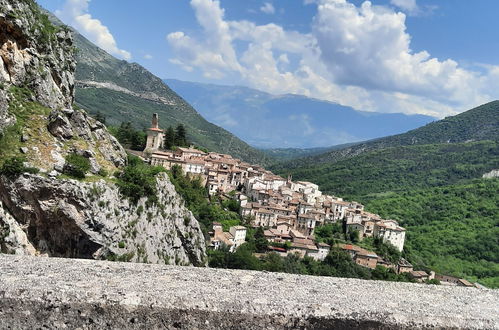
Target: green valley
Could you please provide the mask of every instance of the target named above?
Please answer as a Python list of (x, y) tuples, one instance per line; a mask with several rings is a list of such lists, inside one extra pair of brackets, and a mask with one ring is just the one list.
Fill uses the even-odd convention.
[(483, 175), (499, 168), (499, 102), (495, 101), (406, 133), (359, 144), (313, 156), (282, 162), (272, 166), (273, 171), (284, 176), (291, 174), (295, 180), (304, 180), (314, 182), (325, 192), (363, 203), (367, 211), (378, 214), (384, 218), (398, 220), (407, 230), (407, 238), (404, 253), (408, 260), (419, 267), (428, 267), (438, 272), (477, 281), (489, 287), (499, 287), (499, 178), (482, 179)]

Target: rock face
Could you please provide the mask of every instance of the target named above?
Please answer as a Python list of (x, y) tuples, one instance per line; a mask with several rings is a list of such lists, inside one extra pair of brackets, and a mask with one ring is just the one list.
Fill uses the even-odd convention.
[(74, 72), (76, 65), (74, 57), (74, 50), (71, 33), (68, 28), (55, 28), (39, 10), (35, 2), (31, 0), (0, 0), (0, 83), (7, 85), (25, 86), (34, 92), (37, 101), (43, 105), (52, 109), (63, 108), (70, 108), (74, 98)]
[[(88, 116), (84, 110), (72, 109), (74, 94), (74, 73), (75, 65), (71, 34), (66, 28), (55, 28), (41, 12), (33, 0), (0, 0), (0, 133), (9, 134), (8, 140), (0, 135), (0, 167), (7, 157), (23, 156), (28, 166), (40, 169), (40, 175), (24, 174), (16, 177), (0, 175), (0, 252), (4, 253), (82, 258), (113, 259), (128, 261), (190, 265), (205, 265), (205, 241), (198, 223), (186, 207), (165, 173), (157, 177), (158, 202), (150, 206), (143, 198), (134, 204), (119, 194), (118, 188), (109, 176), (127, 165), (126, 151), (101, 123)], [(66, 165), (66, 157), (72, 153), (88, 158), (90, 165), (90, 178), (85, 182), (59, 178)], [(16, 123), (15, 130), (5, 129)]]
[(323, 277), (235, 270), (177, 267), (172, 266), (100, 262), (81, 260), (35, 258), (0, 255), (0, 329), (37, 329), (50, 328), (85, 329), (375, 329), (381, 330), (410, 329), (454, 329), (499, 329), (499, 291), (471, 288)]
[(497, 170), (493, 170), (483, 175), (483, 178), (490, 179), (495, 178), (499, 178), (499, 169)]
[[(136, 205), (121, 197), (117, 188), (108, 184), (103, 180), (93, 183), (83, 183), (73, 180), (58, 180), (36, 175), (25, 174), (12, 181), (4, 176), (0, 178), (0, 194), (2, 204), (0, 204), (0, 222), (8, 236), (6, 252), (21, 254), (38, 254), (61, 257), (110, 258), (129, 261), (189, 265), (205, 265), (205, 242), (198, 223), (191, 213), (183, 207), (183, 202), (165, 174), (159, 175), (157, 179), (158, 191), (158, 203), (147, 207), (145, 198), (139, 201)], [(15, 214), (16, 222), (10, 214)]]

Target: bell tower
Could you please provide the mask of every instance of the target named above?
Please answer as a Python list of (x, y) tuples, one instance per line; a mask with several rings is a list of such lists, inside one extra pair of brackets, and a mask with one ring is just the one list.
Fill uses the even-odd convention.
[(146, 146), (145, 150), (154, 151), (159, 149), (163, 147), (164, 133), (164, 131), (159, 128), (159, 117), (157, 113), (154, 113), (152, 119), (151, 128), (147, 129), (147, 139)]

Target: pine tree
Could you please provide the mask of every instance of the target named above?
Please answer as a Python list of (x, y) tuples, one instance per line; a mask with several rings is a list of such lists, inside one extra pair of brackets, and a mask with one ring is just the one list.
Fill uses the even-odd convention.
[(183, 124), (179, 124), (176, 128), (175, 140), (175, 144), (178, 146), (188, 146), (186, 135), (186, 130)]
[(164, 135), (164, 148), (169, 150), (173, 148), (174, 145), (175, 147), (175, 141), (176, 135), (175, 131), (172, 126), (169, 126)]

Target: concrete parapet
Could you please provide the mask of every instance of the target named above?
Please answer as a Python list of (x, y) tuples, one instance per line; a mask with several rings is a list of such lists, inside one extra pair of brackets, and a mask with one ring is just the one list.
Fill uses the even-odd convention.
[(91, 329), (95, 328), (138, 329), (281, 329), (290, 328), (313, 329), (413, 329), (423, 328), (440, 329), (499, 329), (499, 291), (470, 288), (387, 282), (248, 271), (109, 262), (88, 260), (26, 257), (0, 255), (0, 329), (69, 328)]

